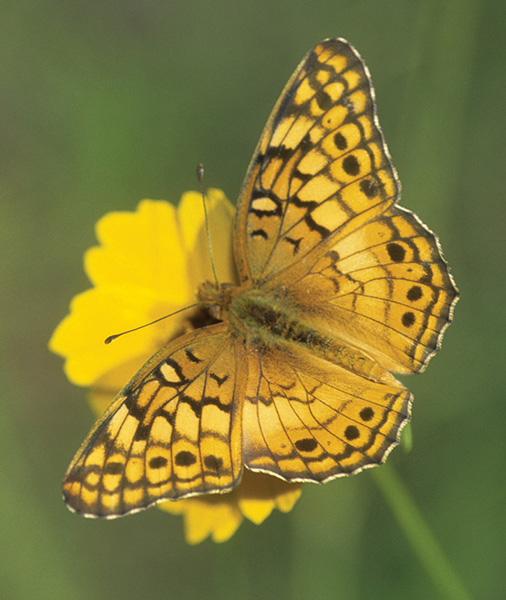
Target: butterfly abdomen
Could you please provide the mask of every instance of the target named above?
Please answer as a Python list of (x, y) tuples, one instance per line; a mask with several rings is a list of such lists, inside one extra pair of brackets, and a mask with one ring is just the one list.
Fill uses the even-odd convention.
[(267, 347), (289, 345), (300, 345), (313, 354), (369, 379), (376, 381), (390, 379), (390, 375), (374, 361), (359, 350), (342, 343), (324, 334), (319, 328), (308, 322), (292, 307), (279, 301), (278, 297), (270, 297), (265, 294), (260, 295), (255, 293), (236, 296), (230, 306), (230, 318), (233, 324), (239, 329), (247, 330), (248, 336), (258, 347)]

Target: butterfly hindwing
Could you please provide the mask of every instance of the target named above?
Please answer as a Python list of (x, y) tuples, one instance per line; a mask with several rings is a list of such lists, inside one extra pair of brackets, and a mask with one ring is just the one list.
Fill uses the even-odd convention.
[(398, 443), (401, 429), (409, 419), (411, 396), (405, 388), (385, 371), (382, 381), (370, 380), (322, 360), (308, 352), (279, 345), (275, 350), (265, 350), (249, 357), (249, 381), (244, 410), (244, 460), (249, 469), (274, 474), (288, 481), (306, 481), (321, 482), (340, 476), (349, 475), (383, 462), (390, 451)]
[[(442, 334), (451, 320), (452, 308), (458, 295), (435, 237), (414, 214), (402, 208), (395, 206), (355, 231), (337, 240), (322, 258), (315, 263), (307, 274), (299, 279), (283, 281), (286, 292), (303, 311), (324, 324), (328, 335), (343, 339), (364, 350), (385, 368), (398, 372), (420, 372), (440, 345)], [(318, 290), (308, 296), (307, 290)]]

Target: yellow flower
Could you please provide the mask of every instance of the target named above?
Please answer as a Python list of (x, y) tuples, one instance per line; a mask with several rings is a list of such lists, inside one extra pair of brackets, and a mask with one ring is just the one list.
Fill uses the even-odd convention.
[[(65, 372), (71, 382), (90, 388), (89, 400), (95, 413), (100, 414), (139, 367), (162, 346), (193, 326), (188, 318), (190, 311), (186, 311), (116, 340), (105, 346), (104, 341), (109, 335), (135, 328), (195, 303), (195, 291), (202, 281), (213, 279), (200, 194), (189, 192), (184, 194), (177, 209), (166, 201), (143, 200), (134, 212), (116, 212), (107, 214), (97, 223), (96, 232), (100, 245), (90, 248), (85, 255), (85, 270), (94, 287), (78, 295), (72, 300), (70, 313), (57, 327), (49, 343), (49, 349), (65, 358)], [(184, 515), (186, 539), (190, 543), (198, 543), (210, 535), (215, 542), (226, 541), (234, 534), (244, 517), (259, 525), (275, 508), (283, 512), (290, 511), (301, 493), (301, 485), (289, 484), (269, 475), (253, 473), (245, 470), (241, 483), (231, 493), (207, 495), (173, 502), (163, 502), (157, 506), (171, 513)], [(237, 283), (232, 251), (233, 208), (221, 191), (212, 189), (206, 194), (215, 268), (220, 282)]]

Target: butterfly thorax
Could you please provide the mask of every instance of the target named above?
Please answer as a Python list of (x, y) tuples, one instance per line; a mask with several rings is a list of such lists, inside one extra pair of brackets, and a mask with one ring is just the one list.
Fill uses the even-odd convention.
[(217, 285), (210, 282), (205, 282), (199, 287), (198, 298), (207, 308), (212, 316), (220, 320), (229, 321), (233, 331), (244, 338), (246, 343), (258, 351), (275, 346), (279, 348), (299, 346), (322, 358), (369, 379), (377, 381), (392, 377), (372, 359), (359, 350), (325, 334), (323, 324), (309, 321), (304, 315), (307, 311), (298, 310), (296, 306), (292, 306), (287, 296), (280, 293), (270, 292), (254, 287), (248, 289), (243, 286), (239, 287), (228, 284)]

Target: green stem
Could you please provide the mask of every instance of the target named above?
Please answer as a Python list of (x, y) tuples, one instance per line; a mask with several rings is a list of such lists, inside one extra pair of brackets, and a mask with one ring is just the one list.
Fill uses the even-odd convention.
[(446, 600), (471, 600), (471, 596), (456, 573), (415, 503), (411, 495), (390, 463), (386, 463), (379, 469), (374, 469), (371, 473), (400, 527), (410, 544), (414, 552), (422, 564), (441, 596)]

